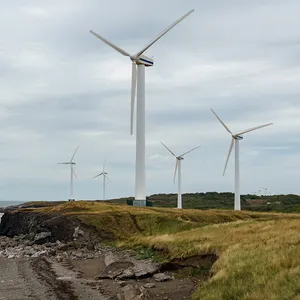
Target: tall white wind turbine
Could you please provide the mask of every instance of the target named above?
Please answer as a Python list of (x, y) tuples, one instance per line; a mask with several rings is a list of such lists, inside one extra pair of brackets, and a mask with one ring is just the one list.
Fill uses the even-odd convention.
[(103, 178), (103, 200), (105, 200), (105, 181), (106, 179), (111, 182), (111, 181), (107, 176), (107, 172), (105, 172), (106, 160), (106, 158), (103, 165), (103, 171), (97, 175), (92, 178), (95, 178), (100, 177), (102, 174)]
[(199, 148), (201, 146), (198, 146), (178, 156), (175, 155), (165, 144), (161, 142), (162, 145), (174, 156), (176, 160), (174, 176), (174, 182), (175, 184), (176, 173), (178, 168), (178, 192), (177, 203), (177, 207), (178, 209), (182, 209), (182, 199), (181, 180), (181, 161), (184, 159), (183, 156)]
[(79, 147), (79, 145), (75, 150), (72, 157), (71, 157), (70, 161), (67, 162), (57, 163), (60, 164), (70, 165), (70, 196), (69, 201), (73, 201), (75, 200), (73, 194), (73, 174), (77, 180), (77, 176), (75, 172), (74, 167), (76, 163), (73, 161), (76, 153)]
[(130, 58), (132, 62), (131, 96), (130, 130), (131, 135), (133, 132), (133, 125), (135, 101), (135, 94), (137, 97), (136, 134), (136, 155), (135, 178), (135, 198), (134, 205), (142, 206), (146, 206), (146, 186), (145, 163), (145, 67), (153, 66), (153, 60), (142, 54), (175, 26), (193, 12), (195, 10), (191, 10), (173, 23), (152, 40), (143, 48), (135, 54), (131, 54), (107, 40), (98, 34), (91, 30), (90, 31), (92, 34), (121, 54)]
[(254, 127), (240, 132), (235, 134), (233, 134), (230, 130), (220, 118), (214, 111), (215, 110), (211, 109), (213, 113), (220, 122), (224, 127), (231, 135), (232, 137), (224, 169), (223, 173), (223, 177), (224, 176), (227, 166), (233, 147), (234, 145), (235, 147), (235, 191), (234, 206), (234, 210), (241, 210), (240, 189), (240, 174), (239, 169), (240, 171), (239, 164), (239, 141), (243, 139), (242, 135), (251, 131), (252, 131), (268, 126), (272, 125), (274, 123), (270, 123)]

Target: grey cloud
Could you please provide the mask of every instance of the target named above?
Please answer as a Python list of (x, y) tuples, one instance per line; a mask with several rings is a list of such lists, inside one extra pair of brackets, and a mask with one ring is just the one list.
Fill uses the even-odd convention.
[(294, 175), (299, 167), (298, 145), (300, 80), (299, 57), (299, 3), (295, 0), (284, 2), (278, 0), (252, 1), (191, 0), (187, 3), (177, 0), (171, 4), (153, 0), (148, 7), (135, 0), (125, 2), (113, 0), (104, 5), (98, 1), (53, 1), (46, 3), (34, 0), (29, 3), (17, 1), (2, 4), (0, 14), (0, 146), (0, 179), (3, 198), (14, 200), (62, 199), (68, 196), (68, 170), (57, 166), (56, 162), (68, 158), (76, 146), (81, 144), (76, 159), (79, 179), (75, 184), (76, 197), (97, 198), (101, 193), (100, 183), (90, 179), (101, 166), (106, 155), (113, 184), (107, 188), (111, 197), (134, 195), (135, 136), (129, 136), (130, 60), (121, 56), (89, 33), (89, 29), (93, 29), (130, 52), (135, 52), (178, 17), (190, 9), (195, 8), (195, 12), (145, 53), (155, 58), (155, 65), (146, 73), (147, 141), (147, 193), (176, 192), (172, 179), (175, 164), (158, 142), (162, 140), (180, 152), (201, 143), (202, 147), (183, 162), (183, 190), (187, 192), (214, 190), (233, 190), (233, 159), (226, 175), (221, 177), (230, 137), (210, 112), (211, 106), (234, 130), (255, 126), (261, 123), (274, 121), (273, 127), (246, 136), (241, 145), (242, 192), (252, 192), (265, 183), (272, 192), (298, 192), (298, 183)]

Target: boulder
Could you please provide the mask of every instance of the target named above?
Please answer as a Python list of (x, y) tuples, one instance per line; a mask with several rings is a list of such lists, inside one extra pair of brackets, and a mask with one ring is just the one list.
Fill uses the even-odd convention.
[(80, 236), (84, 236), (84, 231), (80, 229), (79, 225), (78, 228), (77, 226), (74, 230), (73, 236), (74, 240), (78, 239)]
[(135, 261), (134, 262), (134, 271), (135, 275), (137, 278), (142, 277), (146, 277), (150, 275), (152, 275), (160, 271), (161, 265), (158, 263), (157, 263), (147, 260), (143, 260), (139, 261), (137, 260)]
[(152, 277), (156, 280), (154, 281), (161, 282), (171, 280), (171, 276), (165, 273), (158, 273), (156, 274)]
[(140, 287), (137, 285), (128, 284), (121, 289), (121, 293), (117, 295), (118, 299), (121, 300), (148, 300), (155, 299), (152, 294), (143, 287), (141, 285)]
[(34, 238), (34, 243), (37, 244), (41, 244), (47, 241), (47, 237), (48, 238), (52, 236), (52, 233), (48, 231), (46, 232), (41, 232), (36, 234)]
[(143, 286), (146, 288), (154, 288), (155, 286), (155, 284), (153, 283), (147, 283)]
[(108, 266), (113, 263), (121, 260), (121, 258), (112, 252), (110, 250), (109, 252), (105, 254), (104, 261), (106, 266)]
[(113, 279), (117, 277), (120, 278), (126, 278), (124, 277), (118, 277), (125, 271), (129, 273), (129, 272), (131, 272), (126, 270), (133, 267), (133, 264), (130, 262), (126, 262), (120, 261), (118, 262), (114, 262), (110, 264), (97, 276), (96, 275), (96, 279), (110, 278)]
[(135, 278), (135, 273), (133, 268), (131, 267), (128, 268), (124, 270), (123, 271), (121, 274), (116, 276), (118, 279), (128, 279)]
[(154, 262), (150, 260), (138, 260), (131, 256), (123, 256), (123, 257), (114, 253), (110, 251), (110, 252), (106, 253), (105, 256), (104, 261), (106, 266), (109, 267), (110, 265), (124, 263), (128, 263), (128, 268), (133, 268), (133, 271), (134, 275), (133, 277), (132, 270), (125, 271), (124, 267), (124, 272), (125, 272), (124, 277), (121, 276), (123, 275), (118, 275), (119, 278), (133, 278), (135, 277), (137, 278), (151, 276), (156, 273), (160, 271), (161, 267), (161, 264)]
[(47, 253), (47, 251), (43, 250), (35, 253), (31, 256), (32, 258), (36, 258), (42, 255)]

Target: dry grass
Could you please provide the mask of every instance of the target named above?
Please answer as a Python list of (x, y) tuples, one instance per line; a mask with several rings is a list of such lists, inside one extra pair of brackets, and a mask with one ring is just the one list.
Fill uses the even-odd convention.
[(150, 236), (175, 233), (209, 225), (227, 222), (233, 222), (239, 220), (246, 220), (254, 218), (258, 218), (262, 219), (269, 218), (269, 215), (246, 212), (214, 211), (184, 210), (157, 208), (149, 208), (133, 207), (125, 205), (121, 205), (87, 201), (78, 201), (74, 202), (69, 202), (52, 207), (37, 208), (28, 210), (32, 211), (50, 213), (59, 213), (70, 216), (75, 216), (85, 223), (93, 226), (102, 232), (106, 232), (106, 236), (114, 236), (118, 239), (126, 239), (133, 236)]
[(270, 300), (293, 299), (300, 296), (300, 218), (282, 219), (261, 222), (253, 221), (241, 221), (233, 223), (213, 225), (202, 228), (197, 228), (190, 231), (167, 235), (140, 238), (139, 242), (135, 237), (131, 242), (158, 249), (168, 250), (171, 257), (186, 256), (211, 253), (216, 253), (220, 257), (213, 267), (211, 279), (201, 285), (194, 295), (193, 299), (218, 300), (266, 299)]
[(224, 211), (206, 211), (132, 207), (102, 203), (74, 202), (52, 207), (35, 210), (47, 212), (56, 212), (68, 215), (75, 215), (84, 222), (94, 226), (99, 230), (109, 230), (120, 240), (119, 245), (124, 246), (143, 246), (165, 251), (169, 258), (185, 257), (200, 254), (217, 254), (219, 258), (213, 266), (211, 279), (202, 283), (194, 294), (193, 299), (214, 300), (253, 300), (264, 299), (269, 300), (300, 299), (300, 215), (294, 214), (277, 214), (242, 212)]
[(59, 213), (70, 216), (75, 216), (85, 223), (94, 226), (100, 231), (104, 232), (111, 236), (124, 240), (135, 235), (139, 238), (141, 236), (151, 236), (175, 233), (209, 225), (222, 223), (233, 222), (240, 220), (258, 219), (262, 220), (278, 217), (278, 214), (271, 215), (264, 213), (238, 212), (215, 210), (208, 210), (204, 211), (196, 210), (184, 210), (160, 208), (136, 207), (122, 205), (88, 201), (77, 201), (75, 202), (69, 202), (52, 207), (36, 208), (32, 210), (39, 212), (54, 213)]

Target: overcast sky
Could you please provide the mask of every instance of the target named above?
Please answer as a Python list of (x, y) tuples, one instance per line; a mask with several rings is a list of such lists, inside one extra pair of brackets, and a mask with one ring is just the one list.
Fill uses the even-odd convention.
[(233, 132), (270, 122), (275, 125), (245, 135), (240, 144), (241, 193), (253, 193), (265, 186), (270, 193), (300, 193), (300, 140), (299, 136), (300, 124), (300, 2), (296, 0), (253, 0), (171, 1), (138, 1), (134, 0), (88, 1), (68, 0), (60, 1), (17, 0), (2, 2), (0, 8), (0, 200), (50, 200), (69, 199), (69, 167), (55, 163), (69, 160), (76, 147), (80, 146), (75, 158), (78, 179), (74, 184), (75, 199), (102, 199), (102, 180), (90, 179), (101, 171), (103, 162), (107, 155), (107, 171), (112, 183), (107, 186), (107, 198), (134, 196), (135, 136), (129, 135), (130, 90), (131, 61), (88, 33), (92, 29), (131, 53), (136, 52), (161, 31), (190, 9), (196, 9), (192, 14), (144, 53), (154, 59), (154, 66), (146, 69), (146, 136), (147, 194), (177, 192), (173, 181), (175, 159), (160, 145), (161, 140), (176, 153), (180, 154), (200, 144), (201, 148), (187, 155), (182, 164), (183, 192), (234, 191), (234, 160), (231, 156), (226, 175), (222, 175), (230, 140), (230, 136), (209, 109), (214, 109)]

